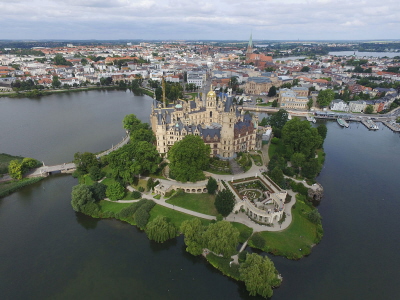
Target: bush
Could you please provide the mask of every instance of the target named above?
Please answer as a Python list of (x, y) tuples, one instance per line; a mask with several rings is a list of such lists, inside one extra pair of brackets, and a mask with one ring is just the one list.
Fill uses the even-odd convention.
[(238, 258), (238, 259), (240, 263), (245, 261), (246, 260), (246, 256), (248, 252), (247, 251), (243, 251), (239, 253)]
[(280, 139), (276, 137), (274, 137), (271, 139), (271, 143), (276, 145), (277, 144), (279, 143)]
[(139, 192), (144, 192), (145, 191), (144, 187), (140, 186), (138, 189)]
[(115, 182), (108, 186), (106, 190), (106, 195), (109, 199), (114, 200), (116, 200), (124, 198), (125, 194), (125, 189), (119, 182)]
[(321, 216), (317, 209), (313, 209), (313, 210), (307, 213), (307, 217), (309, 221), (315, 224), (321, 224), (322, 217)]

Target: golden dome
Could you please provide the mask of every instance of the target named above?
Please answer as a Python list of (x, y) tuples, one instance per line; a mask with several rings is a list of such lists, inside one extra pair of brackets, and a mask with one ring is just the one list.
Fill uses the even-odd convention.
[(216, 97), (216, 95), (215, 91), (210, 90), (207, 94), (207, 98), (212, 97)]

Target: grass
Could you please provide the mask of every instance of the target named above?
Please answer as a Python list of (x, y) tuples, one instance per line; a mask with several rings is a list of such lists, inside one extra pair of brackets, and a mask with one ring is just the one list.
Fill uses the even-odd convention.
[(85, 174), (87, 175), (84, 175), (84, 184), (88, 185), (92, 185), (94, 182), (91, 178), (89, 174)]
[(143, 179), (139, 179), (136, 185), (132, 185), (132, 187), (134, 187), (137, 191), (139, 187), (143, 187), (146, 192), (147, 188), (147, 180)]
[(262, 159), (260, 155), (251, 155), (252, 158), (256, 166), (262, 166), (263, 164)]
[(322, 166), (324, 164), (325, 158), (325, 151), (324, 153), (323, 149), (317, 149), (317, 157), (319, 165)]
[(165, 202), (171, 204), (191, 210), (197, 212), (209, 215), (216, 216), (218, 213), (214, 205), (215, 196), (207, 193), (198, 194), (186, 193), (182, 193), (172, 197)]
[[(159, 205), (156, 204), (150, 212), (150, 217), (149, 222), (159, 215), (168, 218), (171, 223), (172, 223), (179, 229), (183, 221), (192, 219), (197, 217), (183, 213), (177, 211), (163, 206)], [(203, 225), (209, 225), (211, 221), (205, 219), (199, 218), (202, 221)]]
[(223, 274), (236, 280), (240, 280), (239, 267), (239, 265), (235, 264), (230, 265), (231, 258), (226, 258), (217, 256), (212, 253), (209, 253), (206, 257), (207, 261), (217, 269), (221, 271)]
[(26, 186), (37, 182), (43, 179), (43, 177), (36, 177), (32, 178), (25, 178), (21, 180), (15, 181), (17, 180), (7, 181), (9, 182), (0, 183), (0, 198), (3, 197), (7, 196), (16, 191)]
[[(295, 207), (292, 211), (293, 220), (290, 226), (286, 229), (280, 232), (269, 232), (265, 231), (260, 233), (266, 240), (266, 244), (265, 248), (261, 250), (277, 255), (281, 255), (291, 259), (299, 259), (304, 256), (310, 254), (312, 245), (315, 244), (316, 234), (316, 225), (312, 223), (306, 218), (305, 213), (311, 211), (310, 207), (298, 198)], [(249, 245), (253, 247), (253, 245), (250, 240)]]
[(230, 175), (233, 173), (229, 171), (229, 172), (219, 170), (211, 169), (211, 168), (206, 171), (213, 174), (222, 175)]
[(109, 186), (114, 183), (117, 182), (112, 178), (108, 178), (104, 179), (101, 183), (106, 185)]
[(269, 103), (258, 103), (255, 105), (260, 106), (271, 106), (272, 104), (272, 102), (267, 102)]
[(280, 138), (279, 141), (277, 144), (270, 143), (268, 150), (268, 153), (270, 160), (275, 154), (284, 153), (284, 146)]
[(114, 213), (117, 213), (121, 211), (122, 209), (131, 205), (131, 203), (122, 203), (114, 202), (103, 200), (102, 199), (99, 203), (100, 208), (102, 212), (105, 212), (110, 211)]
[(239, 230), (240, 233), (239, 240), (240, 243), (244, 243), (252, 234), (253, 233), (253, 229), (241, 223), (233, 222), (231, 222), (232, 226)]

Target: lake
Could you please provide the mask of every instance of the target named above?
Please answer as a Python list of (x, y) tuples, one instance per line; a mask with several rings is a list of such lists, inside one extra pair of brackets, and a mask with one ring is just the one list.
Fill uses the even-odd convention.
[(368, 52), (350, 51), (339, 51), (335, 52), (329, 52), (329, 55), (340, 56), (350, 56), (354, 55), (358, 57), (387, 57), (392, 58), (396, 56), (400, 56), (400, 52)]
[[(70, 193), (77, 180), (67, 174), (48, 178), (0, 200), (0, 290), (3, 299), (254, 299), (258, 297), (249, 297), (244, 285), (225, 277), (199, 257), (186, 254), (182, 236), (163, 245), (149, 241), (144, 233), (132, 226), (116, 220), (96, 220), (73, 211), (70, 205)], [(397, 283), (398, 278), (400, 238), (398, 234), (400, 204), (397, 188), (400, 177), (400, 162), (397, 158), (400, 151), (400, 136), (385, 127), (377, 132), (370, 132), (361, 124), (353, 123), (347, 130), (333, 121), (327, 122), (328, 134), (325, 144), (326, 162), (318, 180), (325, 188), (324, 198), (319, 206), (325, 232), (322, 242), (314, 248), (311, 255), (299, 261), (270, 256), (284, 279), (282, 286), (274, 291), (273, 299), (395, 299), (400, 298), (400, 287)], [(117, 91), (88, 91), (90, 92), (53, 95), (37, 99), (0, 99), (0, 128), (8, 128), (0, 133), (0, 152), (34, 157), (49, 163), (71, 161), (76, 151), (100, 151), (118, 142), (124, 134), (121, 123), (126, 114), (133, 113), (146, 122), (152, 106), (148, 96), (136, 97), (131, 92)]]

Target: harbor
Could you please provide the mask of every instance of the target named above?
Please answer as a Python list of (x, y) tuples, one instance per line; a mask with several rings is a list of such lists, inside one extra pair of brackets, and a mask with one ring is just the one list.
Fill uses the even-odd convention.
[(347, 123), (344, 119), (340, 118), (337, 118), (337, 122), (340, 126), (348, 128), (349, 127), (349, 123)]
[(361, 123), (364, 125), (370, 130), (378, 130), (379, 128), (375, 122), (370, 119), (363, 119), (362, 118)]

